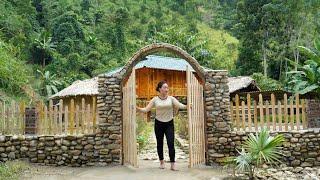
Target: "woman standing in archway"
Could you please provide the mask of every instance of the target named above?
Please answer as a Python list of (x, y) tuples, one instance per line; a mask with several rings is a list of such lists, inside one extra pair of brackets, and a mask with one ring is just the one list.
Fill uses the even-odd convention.
[(175, 158), (174, 135), (174, 127), (173, 116), (175, 107), (181, 109), (186, 109), (187, 106), (179, 102), (175, 97), (168, 95), (169, 89), (167, 82), (164, 80), (158, 83), (156, 89), (159, 93), (159, 95), (152, 98), (148, 105), (144, 108), (137, 107), (137, 111), (143, 112), (145, 113), (151, 110), (151, 108), (155, 106), (156, 110), (155, 122), (154, 129), (157, 141), (157, 152), (159, 157), (160, 163), (160, 168), (164, 170), (163, 145), (163, 139), (165, 134), (166, 136), (169, 151), (169, 155), (171, 164), (171, 170), (177, 170), (175, 166)]

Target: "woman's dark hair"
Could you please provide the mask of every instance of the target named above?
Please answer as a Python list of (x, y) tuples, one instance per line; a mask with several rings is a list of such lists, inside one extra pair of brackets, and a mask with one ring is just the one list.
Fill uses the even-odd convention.
[(165, 80), (163, 80), (161, 81), (157, 84), (156, 91), (160, 92), (160, 89), (163, 85), (164, 84), (168, 82)]

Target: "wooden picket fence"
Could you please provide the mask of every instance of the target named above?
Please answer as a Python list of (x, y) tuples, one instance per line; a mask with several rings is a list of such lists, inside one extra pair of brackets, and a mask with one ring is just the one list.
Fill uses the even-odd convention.
[(23, 102), (19, 103), (17, 103), (13, 101), (9, 103), (0, 101), (0, 134), (9, 134), (24, 134), (25, 120), (24, 122), (25, 113), (24, 108), (25, 110), (25, 105)]
[(299, 99), (299, 95), (292, 96), (288, 98), (286, 93), (283, 95), (283, 99), (276, 101), (275, 95), (271, 93), (271, 98), (270, 103), (268, 100), (264, 101), (262, 95), (263, 94), (259, 94), (259, 98), (258, 102), (250, 97), (250, 94), (247, 94), (246, 101), (240, 101), (238, 95), (235, 96), (235, 102), (230, 103), (231, 114), (231, 118), (234, 130), (239, 131), (259, 131), (264, 128), (266, 128), (271, 131), (287, 131), (307, 129), (306, 108), (307, 104), (305, 99)]
[(54, 105), (52, 100), (49, 101), (49, 106), (44, 105), (40, 103), (37, 106), (39, 119), (38, 121), (37, 134), (51, 135), (62, 134), (72, 134), (70, 135), (78, 134), (82, 134), (95, 133), (97, 128), (97, 118), (98, 114), (96, 106), (96, 99), (94, 96), (92, 106), (86, 103), (83, 97), (81, 101), (81, 105), (75, 104), (74, 99), (71, 99), (70, 104), (64, 105), (63, 99), (60, 99), (58, 105)]

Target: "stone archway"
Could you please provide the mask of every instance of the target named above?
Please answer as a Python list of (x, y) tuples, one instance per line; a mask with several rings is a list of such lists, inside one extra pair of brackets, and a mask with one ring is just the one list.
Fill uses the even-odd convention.
[(224, 146), (218, 143), (223, 143), (225, 138), (224, 133), (227, 136), (230, 131), (230, 114), (229, 89), (227, 83), (227, 71), (223, 70), (204, 70), (194, 58), (182, 49), (173, 45), (165, 43), (157, 43), (146, 46), (135, 53), (120, 71), (111, 75), (104, 74), (100, 75), (98, 80), (99, 84), (99, 93), (97, 103), (98, 103), (99, 121), (100, 133), (104, 140), (105, 152), (101, 156), (105, 156), (106, 162), (111, 163), (121, 164), (123, 155), (122, 151), (122, 88), (123, 84), (130, 74), (134, 66), (144, 57), (155, 52), (164, 51), (170, 52), (175, 54), (186, 60), (196, 72), (204, 84), (204, 110), (206, 153), (206, 164), (212, 164), (220, 161), (224, 155), (221, 153), (221, 149), (216, 149), (216, 147), (220, 148)]
[(200, 65), (195, 58), (182, 49), (176, 46), (166, 43), (156, 43), (144, 47), (142, 48), (133, 55), (129, 60), (121, 71), (120, 73), (122, 77), (122, 84), (129, 75), (135, 65), (145, 57), (156, 52), (169, 52), (179, 56), (180, 57), (188, 62), (196, 72), (202, 81), (203, 82), (205, 82), (205, 78), (204, 75), (205, 73), (203, 69)]

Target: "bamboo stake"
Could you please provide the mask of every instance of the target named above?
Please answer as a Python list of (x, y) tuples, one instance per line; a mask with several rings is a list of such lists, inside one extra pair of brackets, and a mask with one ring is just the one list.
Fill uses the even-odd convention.
[(285, 127), (285, 131), (288, 131), (288, 108), (287, 101), (288, 103), (287, 94), (284, 94), (284, 115)]
[(251, 131), (252, 122), (251, 117), (251, 98), (249, 92), (247, 95), (247, 101), (248, 115), (248, 122), (249, 126), (247, 127), (249, 127), (249, 131)]

